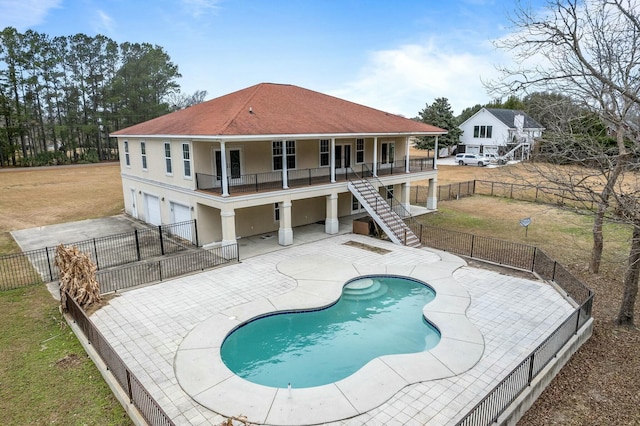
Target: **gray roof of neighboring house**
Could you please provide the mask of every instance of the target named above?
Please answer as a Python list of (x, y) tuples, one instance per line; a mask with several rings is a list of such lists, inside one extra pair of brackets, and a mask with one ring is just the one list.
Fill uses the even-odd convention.
[(519, 110), (504, 109), (490, 108), (485, 109), (492, 114), (510, 128), (515, 128), (514, 119), (516, 115), (524, 115), (524, 124), (523, 128), (532, 129), (543, 129), (543, 126), (535, 120), (529, 116), (523, 111)]

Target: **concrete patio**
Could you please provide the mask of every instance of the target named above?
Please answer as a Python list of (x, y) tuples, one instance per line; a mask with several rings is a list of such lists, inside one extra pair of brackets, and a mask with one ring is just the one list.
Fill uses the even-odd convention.
[[(296, 265), (296, 259), (308, 263), (310, 258), (321, 257), (334, 266), (337, 262), (359, 266), (358, 273), (385, 273), (409, 276), (419, 270), (428, 270), (431, 264), (436, 271), (438, 262), (458, 262), (450, 275), (468, 295), (469, 303), (465, 316), (481, 334), (483, 350), (469, 368), (446, 377), (399, 386), (397, 390), (366, 409), (330, 424), (351, 425), (437, 425), (454, 424), (463, 416), (540, 343), (574, 310), (556, 290), (546, 283), (509, 276), (488, 270), (468, 267), (463, 261), (445, 253), (427, 249), (417, 250), (354, 234), (344, 234), (259, 254), (260, 250), (247, 259), (241, 255), (241, 263), (121, 293), (90, 317), (127, 365), (177, 425), (220, 424), (225, 417), (199, 404), (184, 390), (176, 374), (176, 357), (183, 343), (193, 330), (216, 316), (228, 317), (230, 312), (243, 312), (246, 319), (279, 306), (276, 300), (291, 300), (290, 296), (302, 287), (295, 273), (283, 274), (277, 265)], [(309, 407), (309, 417), (295, 418), (298, 423), (324, 423), (322, 412), (332, 412), (334, 406), (319, 404)], [(251, 414), (249, 403), (255, 395), (237, 395), (233, 397), (236, 415)], [(317, 267), (316, 273), (319, 280), (329, 272), (335, 276), (337, 270)], [(380, 254), (362, 247), (362, 245), (384, 248), (388, 253)], [(365, 386), (358, 395), (366, 401), (368, 391)], [(434, 324), (446, 330), (446, 324), (439, 323), (434, 312)], [(361, 247), (344, 244), (351, 241), (360, 243)], [(251, 422), (259, 422), (265, 419), (248, 417)], [(243, 400), (248, 402), (243, 411)], [(420, 370), (420, 364), (411, 367)]]

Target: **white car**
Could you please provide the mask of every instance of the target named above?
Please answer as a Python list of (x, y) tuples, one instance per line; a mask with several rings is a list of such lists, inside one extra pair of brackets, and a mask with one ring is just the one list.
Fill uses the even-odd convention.
[(460, 165), (467, 165), (471, 164), (480, 166), (481, 167), (487, 165), (491, 163), (490, 159), (485, 157), (478, 154), (463, 153), (456, 155), (456, 162)]

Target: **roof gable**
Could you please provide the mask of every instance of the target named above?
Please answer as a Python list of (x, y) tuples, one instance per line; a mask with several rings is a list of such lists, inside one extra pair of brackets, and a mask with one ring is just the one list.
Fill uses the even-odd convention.
[(261, 135), (343, 134), (397, 133), (418, 134), (445, 134), (445, 130), (426, 124), (317, 92), (291, 85), (261, 83), (184, 109), (112, 133), (113, 136), (150, 135), (218, 136)]

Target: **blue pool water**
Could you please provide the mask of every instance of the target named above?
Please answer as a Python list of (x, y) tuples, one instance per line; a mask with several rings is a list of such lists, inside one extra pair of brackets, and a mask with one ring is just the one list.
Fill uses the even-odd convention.
[(221, 348), (222, 361), (238, 376), (255, 383), (272, 387), (286, 388), (290, 383), (293, 388), (303, 388), (324, 385), (340, 380), (352, 374), (371, 360), (382, 355), (414, 353), (429, 350), (441, 340), (438, 330), (424, 319), (422, 312), (423, 307), (436, 297), (433, 289), (420, 282), (404, 278), (385, 276), (377, 276), (357, 279), (344, 286), (342, 297), (333, 305), (322, 310), (279, 313), (258, 318), (241, 326), (228, 335)]

